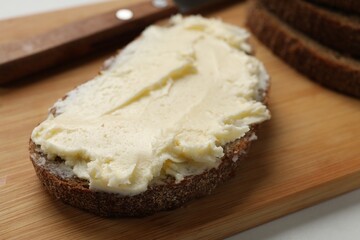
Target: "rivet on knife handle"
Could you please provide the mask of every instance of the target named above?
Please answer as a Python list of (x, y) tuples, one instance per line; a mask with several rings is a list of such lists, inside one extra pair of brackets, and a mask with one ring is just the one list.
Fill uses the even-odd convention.
[(120, 20), (128, 20), (132, 19), (134, 14), (133, 13), (131, 10), (127, 9), (121, 9), (117, 11), (115, 15), (116, 15), (116, 17)]

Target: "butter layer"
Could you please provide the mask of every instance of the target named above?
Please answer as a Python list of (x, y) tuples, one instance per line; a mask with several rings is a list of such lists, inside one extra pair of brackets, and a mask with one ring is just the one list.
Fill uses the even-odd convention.
[(244, 30), (214, 19), (207, 19), (197, 16), (184, 18), (178, 15), (171, 19), (171, 27), (152, 26), (146, 29), (140, 38), (126, 47), (112, 62), (110, 68), (101, 72), (99, 76), (70, 92), (66, 99), (58, 101), (54, 106), (57, 110), (57, 116), (50, 114), (47, 119), (33, 130), (32, 139), (50, 158), (58, 156), (64, 159), (66, 165), (71, 166), (78, 177), (89, 180), (91, 189), (133, 195), (146, 191), (149, 183), (160, 176), (166, 174), (173, 175), (179, 182), (188, 175), (199, 174), (208, 169), (217, 167), (223, 154), (223, 145), (242, 137), (250, 129), (250, 125), (262, 122), (270, 118), (269, 110), (260, 101), (259, 91), (266, 88), (268, 77), (262, 64), (253, 57), (247, 54), (251, 49), (247, 43), (248, 33)]

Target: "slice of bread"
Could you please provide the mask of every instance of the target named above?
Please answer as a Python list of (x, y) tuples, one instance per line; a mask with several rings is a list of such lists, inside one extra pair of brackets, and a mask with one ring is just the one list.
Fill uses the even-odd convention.
[(355, 15), (347, 14), (335, 10), (331, 10), (327, 8), (301, 0), (261, 0), (261, 3), (268, 9), (289, 25), (298, 30), (304, 33), (319, 42), (344, 54), (355, 56), (360, 56), (360, 17)]
[(254, 34), (277, 55), (283, 59), (289, 64), (300, 72), (306, 75), (313, 80), (327, 87), (359, 98), (360, 96), (360, 62), (352, 58), (346, 57), (320, 44), (301, 33), (293, 29), (279, 19), (262, 5), (260, 1), (254, 1), (249, 11), (247, 19), (247, 25)]
[[(256, 134), (259, 124), (259, 122), (250, 125), (250, 130), (246, 132), (244, 136), (233, 141), (227, 143), (222, 146), (224, 155), (220, 160), (220, 164), (215, 167), (206, 170), (192, 175), (187, 175), (180, 181), (171, 174), (157, 175), (149, 183), (145, 191), (132, 195), (102, 190), (95, 190), (91, 188), (91, 182), (83, 178), (78, 178), (71, 166), (65, 164), (66, 160), (56, 155), (49, 155), (43, 150), (42, 146), (38, 145), (31, 139), (29, 144), (30, 158), (35, 169), (37, 175), (44, 186), (50, 194), (64, 202), (73, 206), (90, 212), (98, 215), (111, 217), (122, 216), (143, 216), (155, 213), (160, 211), (172, 209), (182, 206), (187, 202), (191, 200), (211, 193), (218, 185), (234, 175), (237, 167), (246, 156), (252, 141), (256, 139)], [(269, 85), (267, 76), (264, 82), (260, 82), (254, 93), (256, 94), (250, 101), (255, 100), (267, 105), (267, 96)], [(73, 91), (72, 95), (68, 94), (60, 100), (50, 110), (51, 119), (61, 116), (64, 112), (61, 106), (66, 101), (76, 98)], [(111, 69), (115, 66), (115, 61), (111, 59), (105, 63), (105, 69)], [(82, 160), (80, 155), (78, 160)], [(160, 118), (164, 117), (159, 115)]]
[(345, 11), (356, 13), (360, 13), (360, 1), (356, 0), (308, 0), (306, 1), (319, 3), (321, 4), (338, 9), (341, 9)]

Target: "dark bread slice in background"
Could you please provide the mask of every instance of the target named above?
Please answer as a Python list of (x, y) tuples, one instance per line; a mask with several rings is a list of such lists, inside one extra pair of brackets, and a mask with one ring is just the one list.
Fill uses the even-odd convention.
[(303, 0), (261, 0), (262, 4), (282, 20), (294, 28), (304, 33), (313, 39), (341, 53), (352, 56), (360, 56), (360, 16), (353, 15), (334, 10), (331, 10), (322, 6), (310, 3)]
[(360, 1), (358, 0), (306, 0), (310, 2), (315, 2), (327, 6), (339, 9), (346, 11), (360, 14)]
[(355, 97), (360, 98), (360, 62), (356, 60), (342, 55), (318, 43), (301, 33), (293, 29), (279, 19), (262, 5), (260, 1), (253, 1), (248, 13), (247, 22), (248, 27), (254, 34), (261, 41), (273, 51), (277, 55), (284, 60), (290, 65), (313, 80), (327, 87)]

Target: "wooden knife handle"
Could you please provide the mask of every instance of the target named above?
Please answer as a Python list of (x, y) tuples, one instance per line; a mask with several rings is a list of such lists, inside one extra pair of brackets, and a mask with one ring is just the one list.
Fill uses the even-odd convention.
[(154, 22), (177, 12), (175, 5), (171, 1), (167, 1), (168, 5), (162, 8), (156, 7), (150, 2), (145, 2), (123, 8), (130, 10), (133, 14), (132, 18), (128, 20), (120, 20), (116, 15), (119, 9), (72, 23), (43, 34), (27, 39), (21, 41), (8, 43), (0, 45), (0, 84), (12, 81), (58, 64), (85, 54), (96, 49), (105, 41), (122, 35), (132, 31), (139, 30)]

